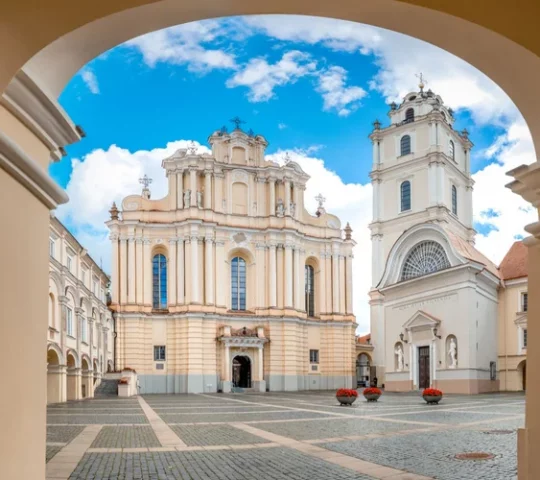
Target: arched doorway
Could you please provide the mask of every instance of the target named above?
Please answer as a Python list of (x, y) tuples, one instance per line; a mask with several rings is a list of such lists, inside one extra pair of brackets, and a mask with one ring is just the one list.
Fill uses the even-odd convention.
[(370, 365), (371, 361), (369, 356), (365, 353), (360, 353), (357, 357), (356, 363), (356, 367), (357, 387), (368, 387), (370, 384)]
[(61, 365), (61, 358), (59, 353), (55, 348), (49, 347), (47, 354), (47, 404), (58, 403), (65, 401), (65, 365)]
[(232, 378), (233, 386), (237, 388), (251, 388), (251, 361), (249, 357), (243, 355), (234, 357), (232, 364)]
[(519, 385), (523, 391), (526, 391), (526, 360), (523, 360), (518, 366), (518, 371), (520, 380), (520, 384)]
[(80, 398), (80, 371), (77, 366), (77, 362), (75, 357), (73, 353), (69, 352), (67, 355), (67, 400), (76, 400)]
[(81, 386), (81, 398), (93, 398), (93, 373), (91, 369), (89, 360), (85, 357), (82, 357), (81, 368), (82, 372), (81, 373), (82, 377)]

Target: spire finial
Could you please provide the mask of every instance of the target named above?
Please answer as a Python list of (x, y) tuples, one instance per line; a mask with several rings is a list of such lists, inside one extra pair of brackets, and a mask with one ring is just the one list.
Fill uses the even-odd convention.
[(423, 90), (426, 84), (428, 83), (424, 76), (422, 72), (419, 72), (421, 73), (414, 75), (419, 79), (419, 83), (418, 85), (420, 89), (420, 92), (423, 92)]
[(345, 232), (345, 239), (347, 240), (351, 240), (352, 238), (352, 229), (350, 226), (349, 222), (348, 221), (344, 230)]
[(150, 199), (150, 191), (148, 187), (148, 186), (154, 181), (150, 178), (145, 174), (142, 178), (139, 179), (139, 183), (143, 185), (142, 196), (147, 199)]
[(241, 124), (245, 124), (246, 122), (242, 120), (237, 116), (235, 116), (229, 121), (232, 122), (235, 126), (235, 130), (241, 130), (240, 126)]
[(315, 198), (315, 199), (318, 203), (318, 207), (316, 211), (316, 214), (318, 217), (326, 213), (326, 212), (323, 205), (326, 200), (326, 199), (320, 192)]
[(111, 208), (109, 211), (111, 218), (111, 220), (118, 220), (119, 218), (119, 212), (118, 210), (115, 202), (114, 201)]

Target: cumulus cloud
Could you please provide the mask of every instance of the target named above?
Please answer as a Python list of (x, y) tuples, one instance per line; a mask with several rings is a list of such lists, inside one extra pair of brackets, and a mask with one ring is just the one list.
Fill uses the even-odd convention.
[(181, 25), (153, 32), (136, 38), (125, 43), (123, 47), (134, 48), (140, 51), (146, 64), (153, 68), (157, 63), (162, 62), (179, 65), (186, 65), (190, 71), (206, 71), (214, 69), (231, 69), (235, 67), (235, 56), (224, 49), (214, 48), (205, 48), (210, 43), (216, 44), (225, 41), (227, 30), (222, 29), (219, 20), (208, 20), (203, 22), (195, 22)]
[(297, 50), (293, 50), (285, 53), (280, 60), (272, 64), (262, 57), (252, 59), (230, 79), (226, 83), (227, 87), (231, 88), (242, 86), (249, 88), (248, 97), (249, 101), (254, 102), (260, 102), (270, 100), (275, 94), (274, 89), (279, 86), (294, 83), (300, 78), (312, 73), (316, 70), (316, 63), (310, 55)]
[(81, 77), (88, 88), (92, 94), (98, 94), (100, 93), (98, 81), (96, 76), (94, 72), (89, 67), (85, 67), (80, 73)]
[(360, 100), (368, 93), (359, 86), (346, 86), (347, 75), (347, 71), (343, 68), (339, 66), (333, 66), (320, 73), (319, 82), (317, 89), (322, 95), (324, 102), (323, 110), (327, 111), (336, 110), (339, 116), (348, 116), (354, 110), (358, 108)]

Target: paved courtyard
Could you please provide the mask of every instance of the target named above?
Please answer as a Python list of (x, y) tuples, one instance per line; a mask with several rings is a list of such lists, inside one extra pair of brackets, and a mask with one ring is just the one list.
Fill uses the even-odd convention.
[[(49, 406), (47, 420), (47, 479), (80, 480), (335, 480), (388, 479), (393, 480), (462, 479), (509, 480), (517, 478), (516, 430), (524, 425), (524, 396), (519, 394), (499, 394), (472, 396), (446, 396), (438, 406), (427, 406), (418, 394), (383, 394), (378, 403), (368, 403), (360, 396), (352, 407), (339, 407), (332, 392), (292, 393), (192, 395), (149, 395), (128, 399), (109, 397)], [(458, 460), (455, 454), (484, 451), (493, 457), (486, 460)]]

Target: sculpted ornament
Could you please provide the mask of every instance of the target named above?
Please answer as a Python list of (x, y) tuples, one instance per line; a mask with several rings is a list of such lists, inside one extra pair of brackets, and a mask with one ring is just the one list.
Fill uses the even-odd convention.
[(293, 202), (291, 202), (290, 205), (290, 213), (293, 218), (295, 216), (296, 208), (296, 204)]
[(196, 192), (197, 206), (200, 209), (204, 208), (203, 207), (203, 196), (201, 191), (198, 191)]
[(397, 360), (397, 371), (399, 372), (404, 370), (404, 353), (401, 345), (398, 345), (396, 349), (395, 348), (395, 353)]
[(276, 215), (279, 217), (283, 217), (285, 212), (284, 207), (283, 201), (280, 197), (277, 202), (276, 209)]
[(456, 368), (457, 366), (457, 346), (456, 342), (454, 338), (451, 338), (449, 345), (449, 350), (448, 354), (450, 361), (449, 368)]
[(184, 202), (184, 208), (190, 208), (191, 204), (191, 191), (192, 190), (188, 189), (184, 192), (183, 198)]

